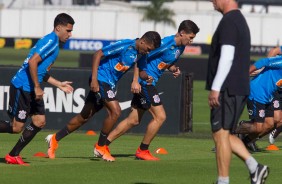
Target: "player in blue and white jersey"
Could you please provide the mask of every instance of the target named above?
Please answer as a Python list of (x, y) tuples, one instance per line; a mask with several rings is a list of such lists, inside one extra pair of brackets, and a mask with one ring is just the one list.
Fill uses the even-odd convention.
[[(64, 13), (62, 13), (57, 15), (54, 21), (54, 28), (52, 32), (40, 39), (30, 51), (22, 66), (11, 80), (10, 90), (9, 107), (8, 113), (12, 121), (4, 121), (0, 120), (0, 133), (19, 133), (23, 131), (22, 135), (17, 143), (13, 148), (10, 153), (6, 155), (5, 159), (7, 163), (11, 164), (28, 165), (28, 164), (24, 162), (19, 154), (22, 150), (44, 126), (46, 124), (44, 103), (43, 98), (44, 93), (39, 84), (45, 81), (59, 88), (66, 93), (71, 93), (73, 90), (71, 82), (67, 81), (61, 82), (50, 76), (48, 73), (55, 61), (58, 55), (60, 42), (66, 42), (71, 37), (74, 23), (75, 23), (72, 17)], [(32, 122), (24, 128), (25, 123), (30, 115)]]
[(275, 57), (263, 58), (251, 65), (250, 70), (250, 74), (256, 70), (263, 68), (263, 70), (251, 80), (250, 85), (250, 94), (248, 98), (247, 105), (249, 116), (251, 121), (241, 121), (235, 132), (239, 134), (249, 134), (243, 138), (243, 141), (248, 148), (252, 151), (258, 151), (256, 147), (253, 143), (259, 138), (269, 133), (275, 126), (275, 124), (279, 123), (279, 119), (274, 118), (276, 113), (280, 114), (281, 106), (278, 98), (274, 96), (278, 94), (278, 89), (282, 87), (282, 56), (277, 56)]
[[(278, 97), (276, 98), (279, 100), (280, 104), (280, 110), (279, 112), (275, 111), (274, 113), (274, 117), (278, 123), (276, 127), (269, 135), (269, 142), (270, 144), (274, 144), (275, 140), (282, 131), (282, 99), (282, 89), (280, 88), (277, 93)], [(268, 56), (273, 56), (282, 55), (282, 46), (278, 46), (278, 47), (273, 48), (269, 51)]]
[(171, 71), (175, 77), (179, 76), (180, 72), (179, 68), (175, 66), (175, 64), (187, 45), (191, 44), (199, 30), (198, 26), (192, 20), (184, 20), (179, 26), (177, 34), (163, 38), (160, 48), (153, 51), (146, 57), (141, 58), (147, 60), (147, 64), (139, 67), (141, 72), (145, 71), (152, 78), (153, 82), (149, 82), (135, 75), (134, 82), (132, 85), (132, 91), (134, 94), (131, 104), (132, 108), (130, 113), (127, 118), (120, 122), (118, 125), (108, 136), (107, 145), (122, 135), (133, 127), (139, 125), (144, 114), (148, 110), (152, 114), (153, 118), (149, 123), (143, 139), (135, 154), (136, 158), (144, 160), (158, 160), (158, 158), (152, 155), (149, 150), (149, 146), (151, 142), (156, 135), (166, 118), (166, 114), (157, 90), (155, 86), (165, 70)]
[[(58, 142), (63, 138), (77, 129), (87, 122), (89, 118), (99, 111), (104, 107), (105, 107), (109, 115), (104, 119), (103, 125), (98, 142), (94, 146), (94, 155), (102, 158), (107, 161), (115, 161), (114, 157), (112, 157), (106, 144), (105, 146), (107, 137), (121, 113), (121, 109), (116, 96), (116, 84), (121, 77), (131, 68), (137, 65), (144, 61), (139, 61), (140, 57), (159, 47), (161, 43), (161, 39), (159, 33), (152, 31), (148, 31), (139, 39), (135, 39), (131, 40), (129, 39), (117, 41), (117, 42), (101, 49), (96, 52), (93, 58), (92, 69), (92, 74), (90, 78), (90, 91), (85, 101), (85, 104), (80, 114), (76, 115), (66, 126), (55, 134), (46, 136), (46, 139), (49, 144), (48, 154), (49, 158), (55, 158), (55, 152), (58, 146)], [(149, 81), (150, 79), (147, 74), (144, 72), (140, 73), (140, 77)]]

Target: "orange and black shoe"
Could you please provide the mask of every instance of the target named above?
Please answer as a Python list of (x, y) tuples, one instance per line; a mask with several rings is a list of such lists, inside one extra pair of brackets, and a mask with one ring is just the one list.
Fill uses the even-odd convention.
[(113, 162), (115, 161), (115, 159), (110, 153), (109, 147), (105, 145), (103, 146), (99, 146), (97, 142), (94, 146), (94, 157), (99, 157), (106, 161)]
[(157, 161), (160, 159), (156, 157), (155, 157), (151, 154), (149, 150), (142, 150), (141, 151), (140, 146), (137, 150), (135, 155), (137, 159), (144, 160), (153, 161)]
[(8, 153), (5, 157), (5, 160), (7, 164), (13, 164), (20, 165), (29, 166), (29, 164), (23, 161), (21, 156), (10, 156)]
[(45, 139), (48, 144), (48, 149), (47, 153), (49, 158), (52, 159), (56, 158), (55, 157), (55, 151), (57, 150), (58, 146), (58, 142), (55, 138), (56, 134), (49, 134)]

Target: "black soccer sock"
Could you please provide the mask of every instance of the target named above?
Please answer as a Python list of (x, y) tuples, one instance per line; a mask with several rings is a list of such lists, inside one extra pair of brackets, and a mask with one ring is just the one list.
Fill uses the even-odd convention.
[(68, 126), (65, 127), (58, 132), (56, 134), (55, 138), (58, 142), (59, 141), (63, 138), (69, 134), (70, 134), (70, 132), (67, 127)]
[(32, 122), (30, 125), (26, 126), (20, 138), (17, 143), (9, 154), (12, 156), (18, 156), (19, 154), (22, 150), (34, 137), (41, 129), (42, 128), (36, 127)]
[(13, 133), (13, 128), (10, 121), (6, 121), (0, 120), (0, 133)]
[(282, 126), (280, 126), (276, 128), (276, 131), (274, 135), (273, 134), (273, 138), (277, 138), (277, 137), (282, 131)]
[(107, 139), (106, 141), (106, 145), (109, 146), (111, 143), (112, 142)]
[(99, 147), (100, 146), (104, 146), (106, 143), (106, 139), (107, 141), (108, 134), (106, 134), (101, 131), (100, 134), (98, 142)]
[(140, 149), (143, 150), (148, 150), (149, 146), (148, 144), (141, 143), (140, 145)]

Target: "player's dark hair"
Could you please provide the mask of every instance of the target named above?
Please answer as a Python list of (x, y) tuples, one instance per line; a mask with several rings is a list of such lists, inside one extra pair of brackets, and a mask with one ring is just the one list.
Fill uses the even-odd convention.
[(189, 20), (184, 20), (184, 22), (183, 20), (179, 26), (178, 31), (179, 34), (183, 29), (184, 32), (188, 34), (191, 33), (196, 34), (198, 33), (200, 29), (199, 28), (193, 21)]
[(140, 38), (143, 39), (148, 43), (151, 44), (153, 44), (155, 48), (156, 48), (160, 47), (161, 43), (161, 38), (158, 32), (154, 31), (149, 31), (147, 32)]
[(62, 25), (67, 26), (67, 24), (75, 25), (73, 24), (75, 23), (73, 19), (70, 15), (69, 15), (65, 13), (60, 13), (62, 14), (58, 14), (55, 19), (54, 22), (54, 28), (59, 25)]

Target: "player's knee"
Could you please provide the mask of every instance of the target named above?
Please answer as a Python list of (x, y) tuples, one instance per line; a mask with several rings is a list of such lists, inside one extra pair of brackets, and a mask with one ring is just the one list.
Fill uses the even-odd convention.
[(13, 127), (13, 134), (18, 134), (22, 132), (23, 128), (21, 127)]
[(43, 121), (39, 121), (33, 122), (34, 125), (39, 128), (43, 128), (46, 124), (46, 121), (42, 120)]
[(24, 124), (25, 126), (24, 122), (21, 122), (17, 121), (14, 119), (12, 123), (12, 126), (13, 132), (11, 133), (16, 134), (21, 133), (24, 128)]
[(164, 113), (160, 113), (162, 114), (158, 114), (156, 118), (159, 123), (163, 123), (166, 119), (166, 114)]
[(140, 123), (141, 122), (137, 120), (139, 119), (133, 119), (127, 122), (132, 126), (138, 126)]
[(121, 113), (121, 110), (117, 110), (113, 112), (111, 112), (111, 116), (113, 120), (114, 119), (116, 120), (120, 117)]

